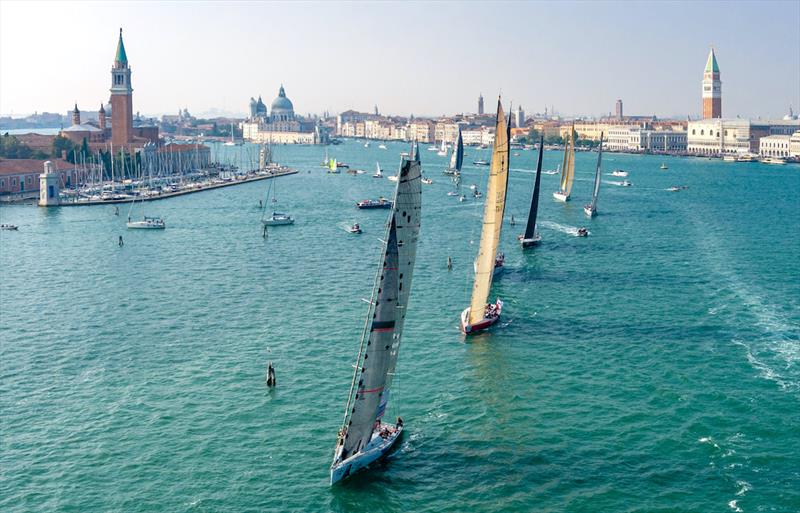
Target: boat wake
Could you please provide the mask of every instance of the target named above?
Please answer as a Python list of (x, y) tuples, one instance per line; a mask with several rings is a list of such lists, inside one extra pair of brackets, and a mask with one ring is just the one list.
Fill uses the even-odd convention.
[(541, 223), (536, 222), (544, 228), (548, 228), (555, 231), (559, 231), (566, 234), (578, 237), (578, 227), (575, 227), (549, 221), (541, 221)]
[(741, 314), (727, 307), (732, 302), (741, 304), (752, 318), (752, 322), (746, 325), (753, 330), (757, 333), (738, 333), (732, 337), (731, 342), (744, 348), (748, 362), (764, 378), (774, 382), (786, 390), (800, 391), (800, 325), (789, 318), (779, 306), (769, 301), (770, 295), (754, 284), (745, 283), (737, 272), (734, 259), (712, 239), (709, 231), (703, 229), (702, 223), (699, 227), (702, 233), (699, 239), (700, 253), (704, 258), (710, 270), (717, 278), (715, 282), (718, 286), (712, 294), (713, 303), (709, 308), (709, 314), (730, 317), (733, 324), (740, 326), (743, 321)]

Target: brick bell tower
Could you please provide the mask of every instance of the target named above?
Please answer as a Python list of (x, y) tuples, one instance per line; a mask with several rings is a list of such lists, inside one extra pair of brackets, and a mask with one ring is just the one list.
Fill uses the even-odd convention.
[(713, 47), (712, 47), (709, 54), (704, 72), (704, 76), (702, 84), (703, 112), (703, 119), (722, 118), (721, 101), (721, 87), (720, 72)]
[(131, 143), (133, 138), (132, 122), (133, 118), (132, 111), (132, 101), (131, 70), (128, 63), (122, 37), (121, 27), (114, 64), (111, 71), (112, 76), (111, 99), (112, 110), (111, 114), (112, 136), (112, 144), (124, 147)]

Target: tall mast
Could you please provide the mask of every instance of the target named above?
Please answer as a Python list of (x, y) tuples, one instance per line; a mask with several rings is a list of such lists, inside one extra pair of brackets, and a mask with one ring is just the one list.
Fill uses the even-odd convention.
[(525, 239), (533, 239), (535, 232), (539, 198), (540, 192), (540, 181), (542, 172), (543, 150), (543, 135), (540, 138), (540, 145), (537, 166), (537, 170), (532, 198), (525, 233)]

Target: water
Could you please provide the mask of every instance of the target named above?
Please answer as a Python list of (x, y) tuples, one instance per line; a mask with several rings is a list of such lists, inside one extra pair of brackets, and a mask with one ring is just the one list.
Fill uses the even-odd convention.
[[(506, 301), (503, 322), (490, 333), (462, 340), (456, 318), (467, 303), (482, 204), (446, 196), (445, 158), (422, 149), (422, 165), (435, 184), (424, 187), (422, 236), (391, 415), (403, 415), (407, 429), (401, 446), (375, 471), (330, 489), (328, 470), (349, 384), (353, 360), (377, 260), (384, 211), (357, 211), (355, 201), (392, 193), (392, 182), (370, 178), (378, 159), (385, 170), (395, 170), (405, 145), (389, 143), (386, 151), (352, 142), (329, 149), (330, 156), (369, 171), (359, 176), (323, 174), (321, 147), (277, 147), (277, 159), (302, 171), (277, 183), (278, 206), (296, 216), (296, 225), (272, 229), (267, 240), (261, 237), (258, 206), (268, 182), (259, 182), (145, 204), (146, 213), (166, 218), (165, 232), (125, 231), (126, 208), (115, 218), (112, 206), (44, 209), (27, 205), (0, 207), (1, 222), (19, 224), (20, 232), (0, 232), (0, 406), (2, 410), (1, 511), (431, 511), (692, 511), (797, 512), (800, 508), (800, 220), (798, 216), (798, 167), (611, 154), (604, 158), (604, 178), (617, 166), (631, 172), (629, 189), (603, 183), (596, 218), (589, 221), (581, 211), (590, 194), (596, 154), (578, 154), (573, 201), (565, 205), (551, 199), (559, 176), (542, 176), (541, 246), (523, 253), (514, 239), (523, 228), (533, 180), (534, 151), (512, 160), (507, 221), (512, 213), (517, 223), (502, 234), (508, 269), (492, 290)], [(487, 169), (467, 165), (463, 181), (485, 190)], [(272, 392), (265, 387), (266, 363), (274, 360), (279, 386)], [(361, 237), (346, 233), (342, 227), (358, 220), (365, 230)], [(556, 168), (561, 154), (547, 151), (544, 168)], [(591, 236), (583, 240), (572, 235), (578, 226), (588, 226)], [(490, 153), (468, 148), (466, 163)], [(688, 185), (681, 193), (666, 192), (670, 185)]]

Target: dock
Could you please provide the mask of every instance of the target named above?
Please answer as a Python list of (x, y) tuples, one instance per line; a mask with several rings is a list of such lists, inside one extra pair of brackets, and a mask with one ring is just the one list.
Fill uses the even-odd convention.
[(232, 186), (284, 176), (286, 176), (299, 173), (294, 169), (283, 169), (279, 171), (262, 174), (258, 174), (241, 179), (234, 179), (221, 183), (206, 185), (195, 184), (195, 186), (177, 191), (162, 193), (139, 197), (132, 197), (101, 200), (77, 201), (68, 201), (62, 202), (57, 206), (87, 206), (129, 203), (134, 200), (138, 202), (155, 201), (209, 190)]

